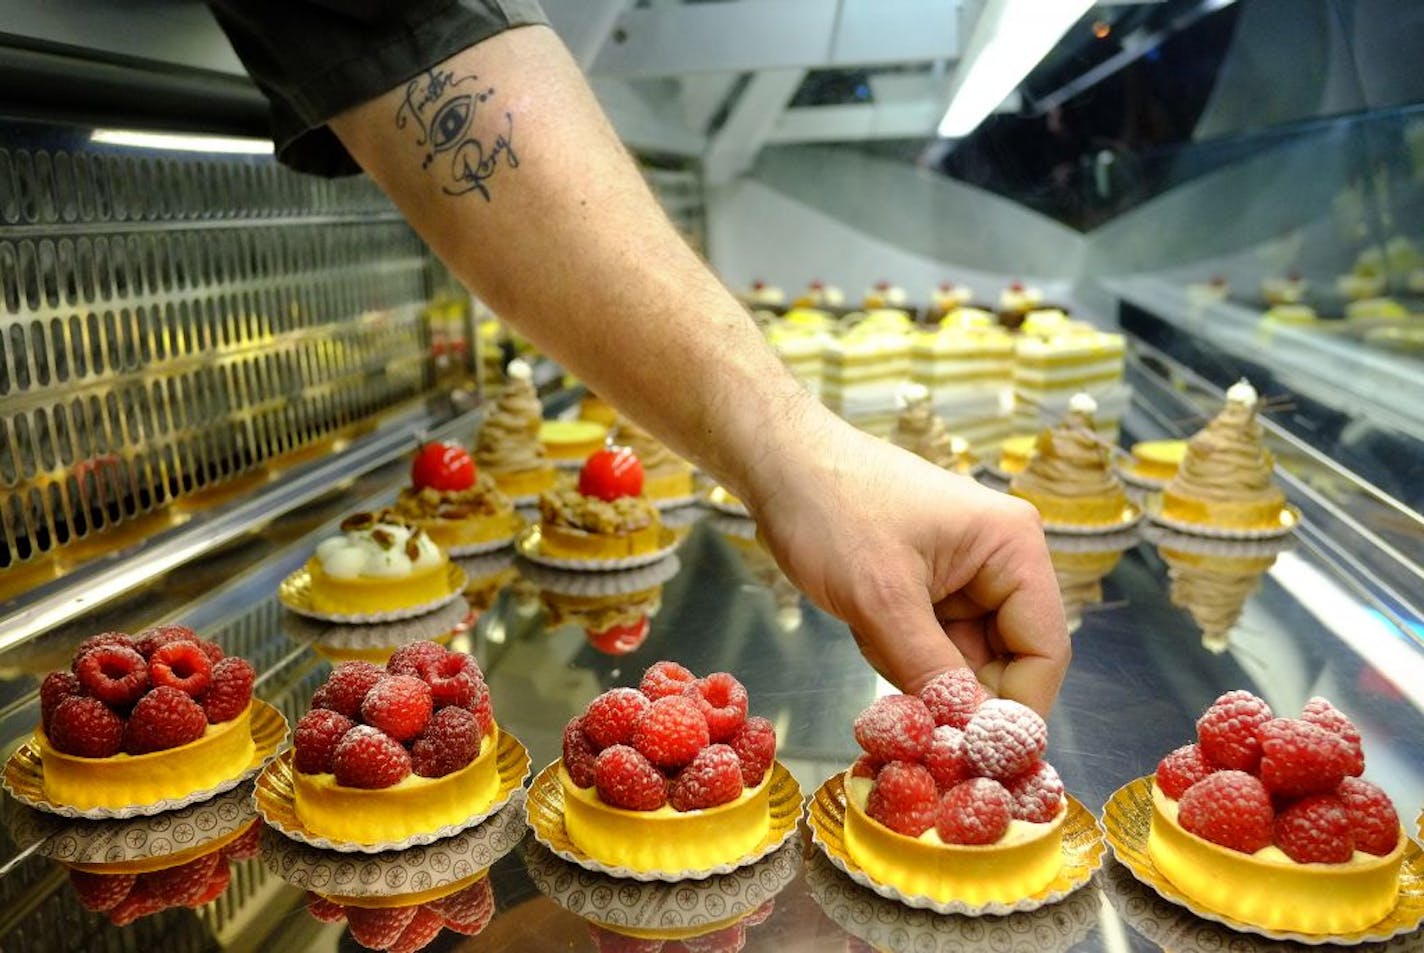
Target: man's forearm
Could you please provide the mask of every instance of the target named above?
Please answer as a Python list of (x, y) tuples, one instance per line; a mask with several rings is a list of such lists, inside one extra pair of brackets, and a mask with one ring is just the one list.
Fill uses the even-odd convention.
[(511, 30), (432, 68), (401, 88), (336, 117), (330, 125), (365, 169), (387, 191), (434, 250), (471, 289), (529, 339), (679, 451), (726, 481), (739, 493), (754, 493), (758, 459), (781, 451), (787, 435), (831, 426), (828, 413), (804, 392), (765, 345), (750, 318), (672, 228), (594, 100), (575, 64), (550, 29), (535, 27)]

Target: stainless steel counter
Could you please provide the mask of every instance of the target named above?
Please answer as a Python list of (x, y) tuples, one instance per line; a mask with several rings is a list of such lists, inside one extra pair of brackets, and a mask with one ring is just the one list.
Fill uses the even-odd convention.
[[(1120, 537), (1098, 544), (1056, 539), (1055, 558), (1076, 621), (1074, 663), (1050, 723), (1050, 756), (1071, 792), (1096, 813), (1117, 786), (1152, 771), (1159, 756), (1191, 737), (1196, 715), (1225, 689), (1251, 688), (1281, 712), (1295, 713), (1310, 695), (1326, 694), (1360, 726), (1366, 739), (1367, 774), (1390, 792), (1411, 830), (1424, 802), (1424, 656), (1418, 627), (1404, 633), (1355, 593), (1360, 591), (1308, 547), (1195, 547), (1181, 540)], [(596, 692), (633, 683), (654, 659), (675, 658), (696, 671), (730, 670), (749, 687), (753, 712), (769, 717), (778, 728), (780, 756), (808, 794), (857, 755), (851, 719), (886, 686), (859, 658), (844, 626), (804, 603), (751, 540), (749, 524), (693, 509), (680, 517), (696, 521), (675, 560), (599, 587), (624, 590), (652, 622), (641, 644), (635, 631), (587, 635), (589, 580), (525, 566), (506, 556), (468, 562), (476, 620), (454, 636), (454, 646), (474, 652), (488, 675), (499, 721), (528, 747), (536, 771), (558, 755), (561, 728)], [(799, 841), (740, 874), (672, 887), (611, 881), (562, 862), (528, 838), (494, 863), (489, 879), (497, 912), (474, 940), (445, 929), (427, 950), (599, 950), (586, 917), (692, 933), (720, 924), (731, 950), (740, 934), (747, 950), (1022, 950), (1191, 951), (1280, 948), (1203, 921), (1158, 899), (1110, 859), (1088, 887), (1056, 906), (1004, 918), (939, 917), (903, 908), (857, 886)], [(0, 948), (8, 950), (357, 950), (344, 925), (321, 923), (304, 909), (304, 893), (263, 866), (290, 863), (286, 843), (268, 832), (257, 858), (231, 861), (232, 881), (219, 900), (196, 911), (179, 906), (117, 928), (79, 905), (65, 869), (45, 856), (59, 851), (65, 832), (7, 802), (0, 852)], [(305, 622), (275, 603), (276, 586), (334, 526), (334, 519), (204, 592), (172, 615), (252, 659), (261, 672), (259, 694), (294, 718), (335, 657), (362, 645), (363, 635)], [(43, 652), (25, 644), (0, 656), (14, 702), (0, 714), (8, 751), (25, 738), (38, 716), (28, 692), (68, 647), (48, 644)], [(386, 857), (373, 869), (360, 856), (345, 870), (364, 884), (408, 859)], [(134, 829), (109, 832), (115, 842), (131, 843), (152, 821), (134, 821)], [(1391, 942), (1390, 950), (1418, 949), (1424, 934)], [(657, 944), (613, 946), (603, 948), (653, 950)]]

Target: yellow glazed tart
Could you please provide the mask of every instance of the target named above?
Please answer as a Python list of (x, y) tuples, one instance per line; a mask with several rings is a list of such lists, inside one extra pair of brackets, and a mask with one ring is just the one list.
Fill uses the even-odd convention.
[(588, 420), (546, 420), (540, 426), (538, 433), (539, 439), (549, 459), (558, 462), (576, 463), (582, 461), (603, 446), (608, 434), (608, 426)]
[(1152, 819), (1147, 848), (1157, 869), (1188, 897), (1226, 916), (1268, 929), (1317, 934), (1347, 933), (1360, 930), (1384, 918), (1397, 902), (1401, 864), (1407, 839), (1402, 832), (1394, 851), (1382, 857), (1358, 852), (1346, 864), (1296, 863), (1273, 845), (1250, 855), (1213, 844), (1183, 829), (1177, 822), (1177, 803), (1154, 786)]
[(103, 758), (80, 757), (57, 751), (41, 729), (36, 728), (35, 739), (43, 765), (43, 785), (46, 796), (59, 803), (82, 810), (119, 808), (181, 798), (194, 792), (210, 789), (240, 774), (253, 760), (255, 748), (251, 734), (251, 703), (240, 715), (228, 721), (209, 725), (201, 738), (178, 747), (138, 755), (118, 754)]
[(435, 602), (451, 594), (448, 558), (426, 533), (393, 515), (361, 513), (342, 522), (343, 536), (323, 540), (308, 563), (311, 609), (324, 613), (349, 614), (386, 612)]
[(340, 786), (332, 773), (310, 774), (292, 771), (295, 812), (309, 833), (339, 841), (369, 844), (401, 841), (416, 834), (429, 833), (459, 823), (488, 807), (497, 796), (500, 781), (497, 768), (498, 729), (481, 740), (480, 754), (469, 765), (441, 778), (427, 778), (411, 774), (392, 786), (377, 790)]
[(1152, 480), (1167, 482), (1175, 475), (1186, 452), (1187, 444), (1186, 440), (1160, 440), (1139, 442), (1131, 447), (1131, 473), (1136, 476)]
[(564, 798), (564, 827), (569, 837), (586, 855), (608, 866), (620, 866), (642, 871), (699, 870), (738, 860), (762, 843), (770, 828), (769, 793), (773, 771), (768, 770), (758, 786), (744, 790), (737, 800), (708, 809), (679, 812), (667, 805), (654, 811), (636, 811), (617, 808), (601, 802), (594, 787), (583, 789), (574, 784), (561, 762), (558, 775)]
[(508, 498), (499, 490), (491, 475), (480, 473), (471, 488), (459, 491), (441, 491), (429, 488), (419, 490), (409, 487), (402, 489), (394, 508), (396, 513), (425, 532), (437, 546), (447, 550), (511, 539), (524, 524), (515, 512)]
[(846, 848), (853, 860), (873, 879), (913, 896), (924, 896), (941, 903), (960, 901), (970, 904), (1011, 903), (1036, 893), (1054, 880), (1063, 864), (1062, 839), (1066, 803), (1052, 822), (1038, 824), (1015, 820), (997, 845), (944, 844), (932, 828), (918, 838), (902, 835), (874, 821), (864, 811), (872, 781), (845, 773), (846, 806), (844, 834)]

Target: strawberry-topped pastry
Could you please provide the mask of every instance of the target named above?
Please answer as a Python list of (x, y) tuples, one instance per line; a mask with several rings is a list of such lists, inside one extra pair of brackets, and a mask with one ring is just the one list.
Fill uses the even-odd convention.
[(246, 660), (224, 654), (220, 647), (181, 625), (164, 625), (133, 636), (113, 631), (90, 637), (77, 648), (69, 671), (49, 672), (40, 688), (41, 726), (34, 736), (43, 767), (43, 792), (52, 802), (80, 810), (114, 810), (183, 798), (237, 778), (250, 767), (256, 751), (250, 727), (254, 670)]
[(486, 813), (501, 789), (496, 760), (498, 736), (488, 688), (477, 662), (467, 653), (449, 651), (435, 642), (421, 641), (398, 648), (384, 667), (362, 661), (343, 662), (313, 695), (312, 709), (296, 723), (292, 758), (293, 798), (296, 817), (311, 835), (354, 844), (393, 843), (462, 823)]
[(462, 447), (451, 443), (428, 443), (421, 446), (412, 463), (411, 486), (402, 489), (393, 508), (396, 514), (423, 530), (439, 546), (452, 555), (462, 555), (512, 540), (522, 524), (509, 499), (500, 491), (491, 477), (479, 471), (471, 454)]
[(614, 446), (599, 450), (589, 456), (579, 472), (576, 485), (564, 486), (543, 495), (540, 500), (540, 553), (545, 556), (563, 559), (604, 560), (644, 555), (658, 551), (662, 543), (662, 528), (656, 508), (644, 493), (644, 474), (642, 465), (630, 448)]
[(1047, 744), (1047, 725), (1037, 713), (1016, 701), (992, 698), (967, 668), (943, 672), (916, 695), (892, 695), (876, 699), (854, 722), (855, 738), (865, 752), (846, 773), (845, 847), (850, 856), (872, 879), (909, 895), (944, 903), (1013, 903), (1037, 893), (1055, 879), (1062, 865), (1062, 834), (1068, 803), (1057, 771), (1042, 758)]
[(583, 714), (566, 724), (557, 775), (563, 794), (563, 821), (568, 838), (588, 856), (604, 864), (639, 871), (695, 871), (737, 861), (765, 841), (770, 827), (769, 794), (776, 749), (775, 733), (768, 719), (748, 715), (748, 693), (737, 679), (724, 671), (700, 678), (676, 662), (659, 661), (646, 671), (638, 688), (614, 688), (591, 700)]
[(1333, 934), (1360, 930), (1384, 918), (1397, 902), (1402, 856), (1407, 841), (1390, 798), (1377, 785), (1362, 779), (1365, 763), (1360, 733), (1344, 714), (1323, 698), (1310, 698), (1298, 718), (1277, 717), (1265, 701), (1239, 689), (1220, 696), (1197, 721), (1197, 741), (1170, 752), (1158, 765), (1152, 788), (1152, 820), (1147, 849), (1158, 870), (1188, 897), (1220, 913), (1260, 927), (1312, 934)]

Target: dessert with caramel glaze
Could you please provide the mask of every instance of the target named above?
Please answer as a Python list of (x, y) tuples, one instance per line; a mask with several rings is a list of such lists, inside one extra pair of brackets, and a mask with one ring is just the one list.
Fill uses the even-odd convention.
[(542, 407), (532, 382), (532, 371), (521, 359), (509, 364), (508, 379), (493, 407), (488, 410), (475, 447), (475, 457), (479, 467), (491, 476), (501, 491), (517, 499), (536, 495), (553, 486), (556, 479), (556, 469), (549, 460), (538, 437), (542, 419)]
[(1040, 433), (1035, 444), (1035, 452), (1024, 471), (1013, 477), (1010, 493), (1032, 503), (1038, 508), (1046, 524), (1070, 526), (1111, 526), (1123, 523), (1128, 506), (1125, 490), (1110, 466), (1110, 452), (1095, 432), (1093, 418), (1097, 405), (1087, 394), (1078, 394), (1071, 399), (1068, 417), (1058, 425)]
[(547, 557), (598, 560), (644, 555), (660, 549), (662, 528), (657, 510), (643, 492), (643, 469), (637, 457), (625, 446), (597, 451), (587, 459), (574, 487), (561, 487), (540, 497), (540, 552)]

